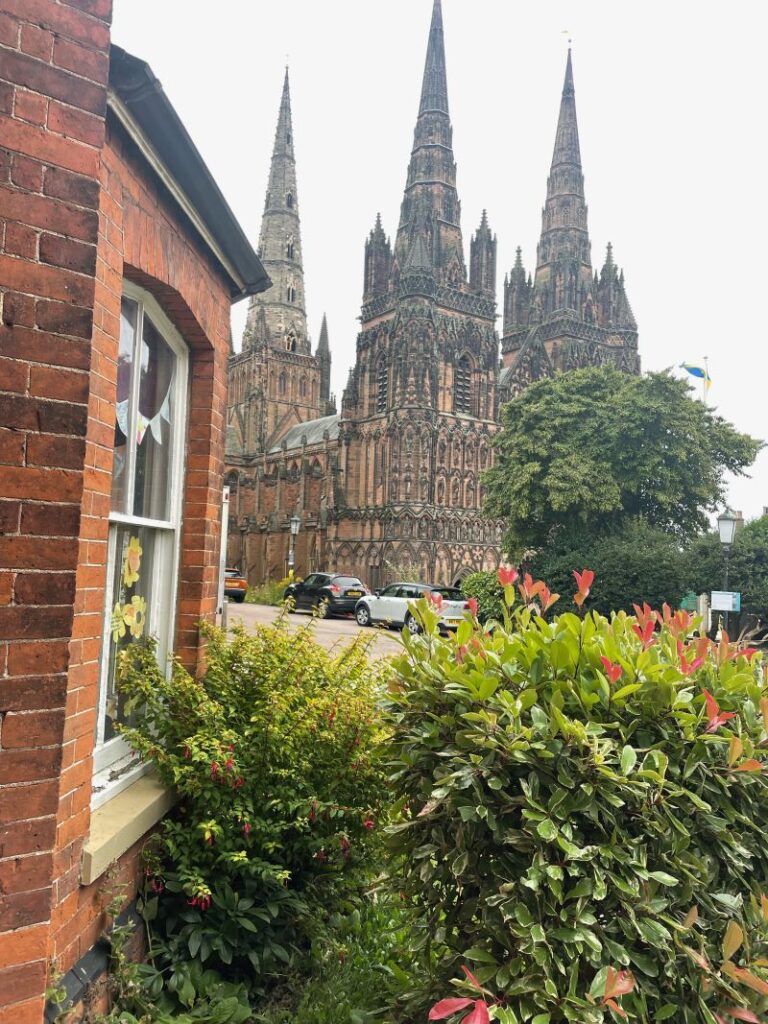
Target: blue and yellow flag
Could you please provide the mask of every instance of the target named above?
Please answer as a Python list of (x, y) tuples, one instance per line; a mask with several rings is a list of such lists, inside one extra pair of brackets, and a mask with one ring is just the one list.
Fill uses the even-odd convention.
[(711, 386), (711, 379), (709, 375), (708, 370), (705, 366), (693, 365), (695, 364), (682, 363), (679, 367), (685, 370), (691, 375), (703, 381), (705, 389), (708, 391)]

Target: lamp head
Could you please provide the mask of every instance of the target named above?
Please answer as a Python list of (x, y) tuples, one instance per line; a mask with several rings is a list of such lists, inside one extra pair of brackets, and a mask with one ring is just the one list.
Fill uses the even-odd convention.
[(722, 545), (727, 547), (731, 545), (734, 540), (737, 522), (737, 518), (731, 510), (726, 508), (717, 519), (719, 537)]
[(290, 531), (293, 536), (297, 535), (300, 529), (301, 523), (301, 519), (298, 515), (294, 514), (291, 518), (290, 523)]

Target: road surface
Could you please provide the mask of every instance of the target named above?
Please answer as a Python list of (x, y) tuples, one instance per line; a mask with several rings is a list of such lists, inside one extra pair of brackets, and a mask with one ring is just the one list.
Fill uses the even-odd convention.
[[(314, 629), (317, 641), (330, 650), (337, 645), (342, 646), (361, 634), (373, 640), (371, 655), (375, 657), (386, 657), (400, 652), (402, 648), (399, 631), (380, 628), (360, 628), (353, 617), (341, 618), (315, 619)], [(229, 602), (227, 610), (227, 619), (229, 627), (241, 621), (249, 629), (260, 624), (274, 623), (281, 609), (263, 605)], [(290, 628), (297, 629), (306, 626), (311, 617), (309, 613), (297, 612), (289, 615)]]

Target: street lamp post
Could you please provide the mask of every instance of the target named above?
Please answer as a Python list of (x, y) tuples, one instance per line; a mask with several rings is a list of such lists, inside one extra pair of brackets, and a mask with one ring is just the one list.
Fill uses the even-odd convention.
[(300, 530), (301, 522), (301, 518), (295, 513), (290, 520), (289, 550), (288, 559), (288, 574), (292, 580), (294, 573), (295, 549), (295, 539)]
[[(737, 522), (736, 516), (727, 507), (722, 514), (718, 517), (717, 522), (720, 541), (723, 548), (725, 564), (724, 567), (724, 591), (728, 592), (729, 588), (729, 565), (730, 551), (734, 540)], [(726, 609), (725, 614), (725, 631), (728, 632), (729, 620), (729, 613)]]

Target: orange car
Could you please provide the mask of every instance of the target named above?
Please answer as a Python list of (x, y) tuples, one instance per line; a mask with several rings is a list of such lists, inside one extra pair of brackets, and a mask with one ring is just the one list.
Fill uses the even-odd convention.
[(248, 589), (248, 584), (246, 579), (241, 575), (239, 571), (233, 568), (225, 568), (224, 592), (226, 597), (230, 598), (238, 603), (242, 603), (245, 599)]

